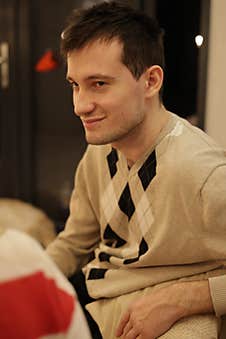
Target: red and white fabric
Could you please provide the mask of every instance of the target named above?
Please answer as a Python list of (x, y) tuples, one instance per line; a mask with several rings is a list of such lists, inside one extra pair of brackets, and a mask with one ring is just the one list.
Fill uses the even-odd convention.
[(78, 302), (73, 288), (44, 251), (36, 241), (27, 235), (16, 230), (0, 231), (0, 329), (1, 337), (5, 339), (46, 339), (54, 338), (59, 339), (63, 338), (68, 339), (89, 339), (91, 338), (87, 324), (79, 302)]

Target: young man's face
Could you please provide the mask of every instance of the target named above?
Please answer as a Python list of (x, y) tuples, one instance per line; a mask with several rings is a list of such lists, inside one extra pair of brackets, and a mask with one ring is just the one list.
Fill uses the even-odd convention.
[(116, 145), (122, 142), (129, 142), (131, 137), (135, 138), (138, 132), (143, 129), (141, 127), (145, 122), (145, 80), (143, 74), (137, 81), (133, 76), (127, 67), (122, 63), (121, 58), (122, 46), (117, 40), (107, 43), (98, 40), (80, 49), (70, 52), (67, 59), (68, 67), (67, 79), (73, 84), (73, 101), (75, 114), (79, 116), (83, 124), (85, 131), (86, 139), (88, 143), (97, 145), (110, 143)]

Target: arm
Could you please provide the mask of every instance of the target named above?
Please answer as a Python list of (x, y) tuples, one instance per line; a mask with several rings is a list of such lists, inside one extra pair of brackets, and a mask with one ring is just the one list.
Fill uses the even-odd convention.
[(209, 313), (213, 313), (213, 307), (208, 280), (203, 281), (179, 282), (167, 287), (161, 288), (146, 296), (139, 299), (131, 304), (128, 310), (124, 315), (121, 320), (116, 333), (116, 337), (121, 337), (127, 339), (134, 339), (141, 335), (143, 339), (154, 339), (164, 333), (177, 321), (184, 317), (196, 314)]
[(213, 306), (215, 312), (217, 316), (221, 316), (226, 314), (226, 275), (223, 275), (221, 276), (209, 278), (209, 282), (211, 298), (212, 298)]
[[(210, 253), (212, 250), (213, 259), (220, 260), (222, 263), (222, 267), (225, 262), (226, 256), (226, 208), (225, 210), (226, 202), (226, 188), (225, 184), (226, 180), (226, 166), (223, 165), (216, 168), (211, 174), (203, 186), (201, 193), (203, 208), (203, 214), (206, 236), (206, 243)], [(222, 276), (214, 277), (209, 278), (210, 293), (213, 303), (214, 310), (217, 316), (220, 316), (226, 313), (226, 284), (225, 265), (223, 270), (222, 268)]]
[[(134, 302), (122, 319), (117, 330), (117, 335), (126, 338), (136, 338), (137, 334), (142, 333), (142, 338), (147, 339), (156, 338), (168, 330), (174, 323), (182, 318), (197, 314), (214, 313), (219, 316), (226, 313), (226, 276), (222, 268), (222, 275), (218, 277), (209, 278), (209, 280), (188, 282), (179, 282), (168, 287), (157, 290), (151, 294)], [(226, 257), (226, 249), (225, 245), (226, 241), (226, 186), (221, 184), (226, 182), (226, 166), (223, 165), (216, 168), (210, 175), (205, 182), (200, 192), (200, 196), (202, 201), (203, 233), (203, 240), (208, 250), (210, 260), (218, 260), (223, 263)]]
[(87, 152), (86, 152), (77, 169), (75, 179), (75, 187), (72, 193), (70, 204), (70, 214), (65, 226), (64, 231), (60, 233), (57, 237), (47, 248), (47, 252), (65, 275), (69, 277), (77, 270), (78, 270), (88, 262), (89, 258), (100, 238), (100, 231), (98, 223), (90, 201), (88, 191), (89, 187), (86, 179), (88, 170), (90, 170), (87, 164)]

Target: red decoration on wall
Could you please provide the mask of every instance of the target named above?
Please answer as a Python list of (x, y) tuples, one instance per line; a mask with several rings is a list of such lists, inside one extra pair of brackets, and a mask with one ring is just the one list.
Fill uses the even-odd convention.
[(51, 50), (49, 50), (44, 53), (44, 54), (39, 60), (35, 66), (35, 70), (38, 72), (48, 72), (53, 70), (59, 67), (59, 63), (54, 56), (53, 51)]

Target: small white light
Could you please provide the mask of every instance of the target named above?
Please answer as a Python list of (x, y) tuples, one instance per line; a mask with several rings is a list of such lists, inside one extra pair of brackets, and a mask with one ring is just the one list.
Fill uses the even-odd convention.
[(204, 39), (202, 35), (197, 35), (195, 38), (195, 42), (197, 46), (198, 47), (202, 47), (200, 46), (204, 43), (203, 42)]
[(64, 30), (61, 34), (61, 39), (63, 40), (65, 36), (64, 37), (65, 33)]

